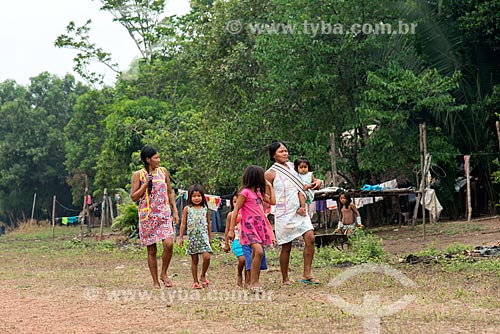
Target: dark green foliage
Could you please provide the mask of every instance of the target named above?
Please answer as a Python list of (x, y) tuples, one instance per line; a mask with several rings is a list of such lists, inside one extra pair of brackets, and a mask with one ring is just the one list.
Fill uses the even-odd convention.
[(127, 202), (127, 204), (120, 205), (119, 209), (121, 213), (120, 215), (116, 217), (111, 227), (120, 229), (122, 233), (128, 236), (133, 234), (138, 231), (138, 209), (136, 204), (132, 202)]

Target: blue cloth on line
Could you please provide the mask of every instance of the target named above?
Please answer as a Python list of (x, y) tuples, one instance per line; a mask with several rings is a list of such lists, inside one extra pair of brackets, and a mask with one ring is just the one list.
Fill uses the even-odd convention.
[(371, 185), (365, 184), (361, 189), (361, 190), (366, 191), (379, 191), (383, 190), (382, 186), (378, 185)]

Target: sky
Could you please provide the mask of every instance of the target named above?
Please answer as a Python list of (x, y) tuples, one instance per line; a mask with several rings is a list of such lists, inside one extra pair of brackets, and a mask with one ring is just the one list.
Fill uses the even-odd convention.
[[(23, 85), (29, 85), (31, 77), (35, 76), (45, 71), (61, 76), (70, 73), (81, 79), (73, 70), (73, 59), (76, 54), (74, 50), (55, 48), (54, 43), (58, 35), (66, 34), (66, 27), (70, 21), (74, 21), (79, 26), (83, 25), (88, 19), (92, 19), (90, 35), (91, 41), (112, 54), (113, 58), (119, 65), (120, 70), (126, 70), (133, 59), (139, 55), (137, 48), (125, 29), (119, 23), (113, 22), (111, 14), (99, 10), (101, 3), (97, 0), (2, 0), (0, 6), (0, 83), (10, 78)], [(166, 0), (166, 15), (183, 15), (189, 11), (189, 0)], [(105, 74), (105, 84), (113, 84), (115, 80), (115, 75), (111, 70), (107, 70), (104, 65), (94, 64), (90, 69)]]

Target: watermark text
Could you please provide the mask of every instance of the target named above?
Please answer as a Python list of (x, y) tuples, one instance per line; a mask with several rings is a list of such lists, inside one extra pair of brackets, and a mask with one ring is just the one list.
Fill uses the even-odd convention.
[(346, 25), (341, 23), (331, 23), (323, 21), (315, 22), (304, 21), (301, 23), (294, 23), (290, 22), (284, 23), (244, 23), (239, 20), (230, 20), (226, 26), (226, 30), (232, 34), (238, 34), (245, 30), (255, 35), (266, 34), (282, 34), (287, 35), (289, 34), (308, 35), (314, 38), (319, 35), (343, 35), (348, 34), (357, 35), (361, 34), (370, 35), (400, 35), (415, 34), (417, 23), (407, 23), (401, 20), (394, 24), (380, 22), (378, 23), (355, 23), (350, 25)]

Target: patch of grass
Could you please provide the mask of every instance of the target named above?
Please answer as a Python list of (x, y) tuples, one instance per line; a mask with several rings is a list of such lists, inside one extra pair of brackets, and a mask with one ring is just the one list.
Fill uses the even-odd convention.
[(472, 247), (468, 245), (464, 245), (459, 243), (454, 243), (450, 245), (445, 249), (444, 254), (449, 255), (459, 255), (464, 254), (465, 251), (471, 250)]
[(450, 237), (455, 236), (463, 233), (462, 232), (462, 231), (457, 228), (451, 228), (449, 229), (444, 231), (443, 233), (448, 236)]
[(468, 245), (464, 245), (459, 243), (455, 243), (449, 246), (443, 251), (437, 250), (432, 242), (425, 250), (415, 254), (421, 257), (433, 257), (435, 263), (441, 264), (443, 270), (447, 272), (456, 272), (460, 271), (469, 272), (496, 272), (500, 270), (500, 258), (478, 258), (469, 256), (465, 251), (469, 251), (473, 248)]
[(481, 272), (496, 272), (500, 271), (500, 259), (480, 259), (476, 260), (466, 256), (460, 256), (455, 258), (449, 259), (445, 261), (441, 261), (443, 266), (443, 270), (450, 272), (466, 271)]
[[(322, 268), (336, 266), (343, 264), (358, 264), (370, 262), (380, 262), (386, 260), (387, 257), (382, 248), (382, 242), (380, 238), (373, 234), (362, 231), (358, 231), (355, 235), (350, 238), (350, 246), (340, 250), (333, 245), (316, 248), (314, 257), (313, 266), (316, 268)], [(290, 267), (301, 267), (303, 264), (303, 256), (302, 249), (292, 249), (290, 257)], [(279, 248), (275, 250), (266, 250), (266, 254), (268, 265), (275, 267), (279, 267), (279, 255), (280, 253)]]
[(478, 232), (482, 230), (482, 227), (478, 225), (472, 224), (465, 224), (467, 225), (463, 225), (463, 230), (466, 232)]
[(416, 253), (415, 255), (420, 256), (437, 256), (442, 254), (442, 252), (437, 249), (436, 248), (434, 243), (432, 242), (427, 245), (427, 246), (424, 250)]
[(355, 235), (350, 238), (352, 257), (351, 262), (356, 263), (375, 262), (379, 262), (387, 259), (386, 255), (382, 248), (382, 240), (375, 235), (361, 230), (362, 231), (357, 231)]
[(448, 228), (441, 233), (443, 233), (448, 236), (455, 236), (464, 234), (469, 233), (478, 232), (482, 230), (482, 227), (478, 225), (472, 224), (462, 224), (460, 225), (452, 225), (448, 226)]

